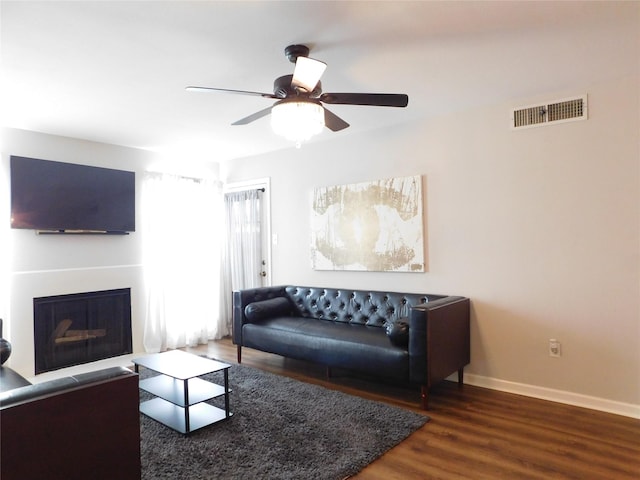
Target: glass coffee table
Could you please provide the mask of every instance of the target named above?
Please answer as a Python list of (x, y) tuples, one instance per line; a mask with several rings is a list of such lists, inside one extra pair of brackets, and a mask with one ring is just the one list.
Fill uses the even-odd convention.
[[(186, 434), (229, 418), (233, 415), (230, 411), (229, 400), (229, 371), (230, 365), (177, 350), (174, 350), (132, 359), (137, 373), (141, 366), (160, 374), (140, 381), (139, 387), (157, 397), (140, 404), (140, 412), (157, 421), (181, 433)], [(223, 371), (224, 385), (219, 385), (200, 378), (202, 375)], [(224, 410), (205, 402), (218, 397), (224, 397)]]

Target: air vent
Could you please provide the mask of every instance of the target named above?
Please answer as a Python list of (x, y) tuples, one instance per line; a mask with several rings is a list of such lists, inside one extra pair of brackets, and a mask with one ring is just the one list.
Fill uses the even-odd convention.
[(524, 128), (536, 126), (548, 125), (552, 123), (561, 123), (570, 121), (583, 120), (587, 119), (587, 94), (582, 96), (568, 99), (563, 99), (536, 105), (517, 108), (512, 111), (511, 125), (513, 129)]

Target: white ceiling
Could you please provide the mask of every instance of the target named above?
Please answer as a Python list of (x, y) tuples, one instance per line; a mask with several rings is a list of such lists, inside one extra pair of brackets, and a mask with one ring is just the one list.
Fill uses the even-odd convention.
[(572, 89), (611, 78), (638, 72), (638, 60), (629, 62), (629, 51), (639, 54), (640, 2), (452, 2), (413, 2), (173, 1), (1, 1), (1, 115), (2, 125), (89, 140), (223, 160), (292, 146), (272, 133), (267, 117), (246, 126), (231, 126), (231, 122), (269, 106), (273, 101), (261, 97), (186, 92), (184, 86), (197, 85), (271, 93), (273, 80), (294, 70), (282, 52), (288, 44), (303, 43), (311, 47), (311, 56), (329, 64), (322, 80), (324, 92), (376, 92), (409, 94), (407, 109), (334, 105), (329, 108), (353, 126), (341, 132), (323, 131), (318, 141), (466, 109)]

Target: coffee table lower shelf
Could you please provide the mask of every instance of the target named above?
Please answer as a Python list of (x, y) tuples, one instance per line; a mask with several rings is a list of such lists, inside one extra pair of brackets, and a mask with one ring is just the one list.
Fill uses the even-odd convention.
[(183, 434), (190, 433), (196, 430), (213, 424), (231, 417), (233, 413), (226, 414), (225, 410), (205, 403), (200, 403), (189, 407), (189, 426), (188, 430), (185, 420), (185, 408), (171, 403), (161, 398), (156, 398), (140, 403), (140, 412), (169, 427)]

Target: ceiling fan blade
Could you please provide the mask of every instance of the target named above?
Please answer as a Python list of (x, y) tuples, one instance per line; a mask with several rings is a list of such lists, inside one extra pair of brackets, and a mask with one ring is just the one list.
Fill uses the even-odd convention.
[(312, 92), (315, 88), (319, 81), (327, 66), (326, 63), (300, 55), (296, 60), (296, 64), (291, 85), (294, 87), (302, 87), (307, 92)]
[(378, 106), (401, 107), (406, 107), (408, 104), (408, 96), (405, 94), (391, 94), (369, 93), (324, 93), (319, 97), (319, 101), (330, 104), (340, 104), (363, 105)]
[(260, 96), (266, 98), (270, 98), (274, 99), (277, 98), (274, 94), (249, 91), (228, 89), (208, 87), (194, 86), (187, 86), (185, 89), (188, 91), (213, 92), (218, 93), (223, 93), (240, 94), (245, 95)]
[(245, 125), (266, 116), (270, 114), (272, 107), (268, 107), (253, 114), (239, 120), (230, 125)]
[(325, 126), (332, 131), (336, 132), (344, 129), (350, 126), (347, 122), (328, 110), (329, 109), (322, 107), (324, 108)]

